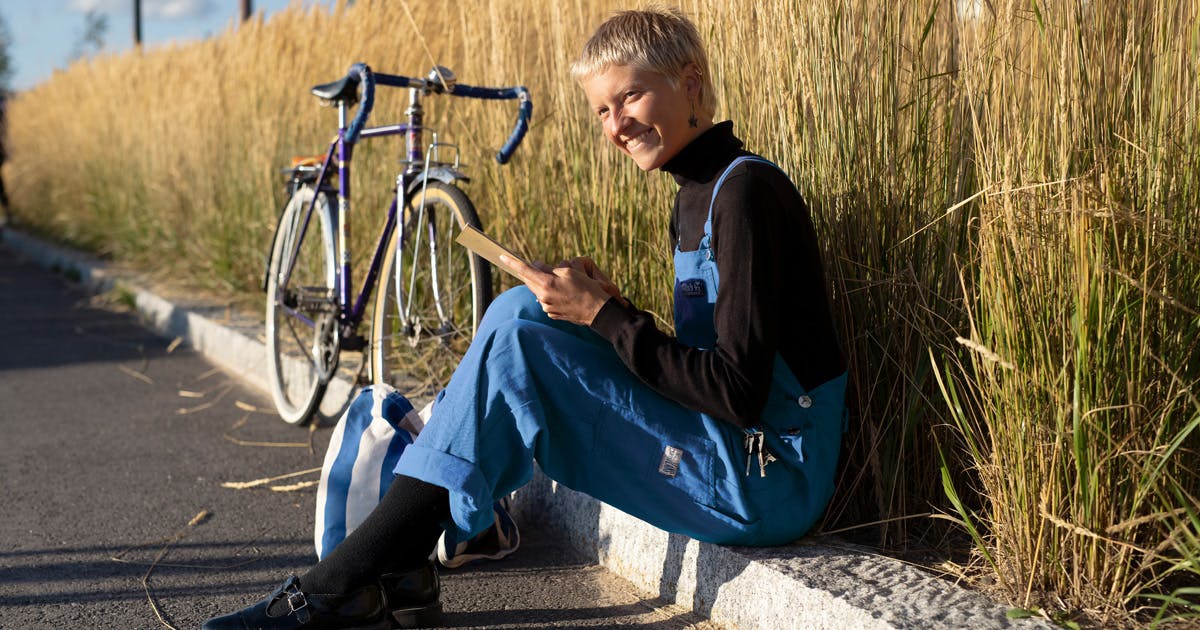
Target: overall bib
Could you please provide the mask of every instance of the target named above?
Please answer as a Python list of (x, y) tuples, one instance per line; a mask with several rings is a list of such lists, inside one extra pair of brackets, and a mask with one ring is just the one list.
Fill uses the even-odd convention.
[[(492, 524), (492, 502), (525, 484), (532, 477), (534, 461), (552, 479), (668, 531), (716, 544), (775, 545), (798, 539), (816, 522), (831, 496), (843, 428), (845, 373), (807, 392), (777, 355), (771, 389), (760, 428), (749, 431), (684, 407), (652, 390), (626, 367), (609, 342), (586, 327), (549, 319), (528, 289), (522, 286), (503, 293), (488, 308), (474, 340), (445, 390), (439, 396), (428, 424), (398, 462), (396, 472), (448, 488), (455, 535), (462, 541)], [(720, 278), (711, 248), (712, 204), (699, 250), (675, 253), (675, 322), (680, 342), (698, 348), (714, 348), (716, 339), (712, 316)], [(745, 158), (739, 158), (725, 172), (714, 189), (713, 200), (728, 171)]]

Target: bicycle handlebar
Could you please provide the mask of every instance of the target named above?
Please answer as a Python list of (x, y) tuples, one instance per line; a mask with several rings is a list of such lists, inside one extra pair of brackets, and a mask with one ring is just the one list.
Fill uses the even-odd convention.
[(454, 96), (492, 100), (520, 100), (518, 115), (513, 131), (494, 157), (499, 164), (506, 164), (522, 141), (528, 130), (533, 106), (528, 90), (524, 86), (493, 88), (470, 86), (455, 83), (448, 86), (438, 81), (372, 72), (366, 64), (356, 63), (350, 67), (346, 79), (360, 84), (363, 88), (360, 97), (360, 108), (345, 133), (346, 141), (352, 143), (357, 140), (373, 107), (375, 84), (393, 87), (407, 87), (423, 89), (433, 93), (447, 93)]
[(523, 86), (504, 88), (491, 88), (477, 87), (455, 84), (450, 89), (451, 95), (492, 100), (520, 100), (518, 116), (509, 138), (497, 153), (495, 159), (500, 164), (507, 163), (523, 139), (528, 129), (533, 106), (527, 89)]
[(353, 82), (359, 83), (362, 89), (360, 95), (360, 106), (345, 133), (345, 141), (351, 144), (355, 143), (368, 118), (373, 106), (374, 98), (375, 76), (367, 65), (363, 63), (356, 63), (351, 65), (346, 78)]
[(529, 122), (532, 115), (533, 105), (526, 89), (522, 86), (518, 88), (520, 92), (519, 99), (518, 117), (509, 138), (497, 153), (495, 158), (499, 164), (506, 164), (522, 141), (529, 128)]

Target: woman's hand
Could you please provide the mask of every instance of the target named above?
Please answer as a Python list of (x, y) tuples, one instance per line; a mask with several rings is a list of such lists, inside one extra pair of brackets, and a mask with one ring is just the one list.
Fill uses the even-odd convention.
[(539, 264), (532, 266), (503, 255), (501, 259), (531, 290), (547, 315), (552, 319), (563, 320), (586, 326), (591, 323), (609, 297), (620, 297), (620, 291), (595, 264), (590, 258), (582, 257), (566, 261), (552, 268)]
[(581, 271), (591, 278), (600, 282), (603, 289), (612, 297), (621, 297), (620, 291), (616, 286), (591, 258), (586, 257), (577, 257), (571, 260), (560, 263), (559, 267), (569, 266), (577, 269)]

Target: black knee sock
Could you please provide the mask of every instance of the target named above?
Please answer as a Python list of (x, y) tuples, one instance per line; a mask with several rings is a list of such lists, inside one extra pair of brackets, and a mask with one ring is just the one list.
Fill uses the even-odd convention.
[(300, 579), (302, 590), (309, 593), (345, 593), (372, 582), (381, 575), (418, 567), (429, 557), (450, 515), (447, 489), (410, 477), (398, 475), (379, 504), (358, 527)]

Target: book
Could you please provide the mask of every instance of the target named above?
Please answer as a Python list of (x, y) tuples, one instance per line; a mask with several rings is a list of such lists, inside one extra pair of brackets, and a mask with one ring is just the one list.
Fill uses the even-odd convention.
[(471, 226), (465, 226), (462, 231), (456, 238), (456, 242), (490, 262), (498, 268), (516, 276), (511, 268), (501, 262), (500, 255), (504, 254), (512, 259), (521, 261), (529, 264), (524, 258), (481, 231)]

